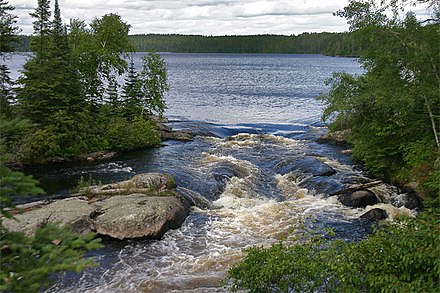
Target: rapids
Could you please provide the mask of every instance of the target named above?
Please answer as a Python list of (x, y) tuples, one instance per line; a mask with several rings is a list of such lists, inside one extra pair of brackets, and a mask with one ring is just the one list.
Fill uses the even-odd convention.
[[(175, 129), (191, 130), (196, 138), (190, 142), (167, 141), (163, 147), (136, 151), (120, 155), (108, 161), (33, 167), (25, 171), (40, 180), (49, 197), (65, 197), (81, 178), (92, 178), (97, 182), (108, 183), (126, 179), (138, 173), (156, 171), (173, 175), (180, 189), (203, 197), (208, 204), (193, 207), (189, 216), (181, 228), (167, 232), (161, 240), (152, 241), (142, 240), (116, 241), (104, 238), (105, 248), (89, 253), (100, 263), (98, 267), (86, 270), (80, 274), (70, 272), (53, 276), (53, 284), (46, 292), (228, 292), (223, 281), (229, 268), (243, 257), (243, 249), (255, 245), (266, 246), (301, 234), (303, 224), (319, 233), (325, 228), (333, 228), (337, 237), (351, 241), (363, 238), (370, 232), (371, 223), (360, 220), (359, 216), (373, 207), (354, 209), (342, 205), (330, 192), (351, 183), (367, 180), (367, 175), (344, 154), (341, 147), (317, 143), (316, 139), (327, 129), (320, 121), (323, 107), (314, 97), (328, 89), (323, 82), (333, 72), (342, 70), (356, 75), (362, 71), (355, 59), (335, 58), (316, 55), (190, 54), (162, 54), (167, 64), (171, 89), (166, 98), (168, 107), (166, 115), (170, 120), (169, 125)], [(397, 188), (382, 184), (378, 189), (384, 203), (376, 205), (387, 210), (391, 219), (401, 214), (411, 214), (415, 212), (404, 207), (405, 197)], [(288, 171), (285, 166), (305, 158), (321, 166), (325, 164), (335, 171), (333, 175), (315, 177), (308, 172)], [(25, 58), (15, 54), (10, 62), (12, 75), (16, 78)], [(137, 53), (136, 58), (137, 66), (143, 53)]]

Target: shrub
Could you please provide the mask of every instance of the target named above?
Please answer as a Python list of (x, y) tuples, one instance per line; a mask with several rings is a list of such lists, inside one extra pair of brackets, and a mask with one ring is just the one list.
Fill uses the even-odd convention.
[(363, 241), (349, 243), (339, 240), (324, 243), (324, 239), (314, 237), (304, 242), (293, 245), (277, 244), (269, 248), (254, 247), (247, 250), (247, 255), (243, 261), (232, 268), (229, 272), (229, 279), (232, 290), (246, 289), (250, 292), (312, 292), (318, 289), (328, 292), (436, 292), (439, 287), (440, 265), (440, 220), (438, 210), (424, 212), (417, 218), (405, 218), (391, 225), (378, 227), (372, 235)]

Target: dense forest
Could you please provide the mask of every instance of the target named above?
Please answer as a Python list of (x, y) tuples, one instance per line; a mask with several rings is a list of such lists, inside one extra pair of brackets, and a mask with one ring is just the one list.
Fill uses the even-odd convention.
[(300, 54), (323, 54), (337, 56), (358, 56), (361, 49), (357, 44), (354, 38), (348, 33), (304, 33), (297, 36), (265, 35), (243, 36), (213, 36), (181, 35), (132, 35), (131, 38), (135, 45), (138, 51), (148, 51), (194, 53), (277, 53)]
[(439, 139), (440, 115), (440, 9), (438, 1), (418, 0), (415, 4), (428, 3), (434, 10), (432, 18), (419, 20), (413, 12), (402, 16), (403, 9), (413, 2), (402, 0), (380, 1), (359, 1), (351, 0), (348, 6), (336, 14), (347, 19), (352, 34), (362, 43), (368, 43), (369, 47), (361, 51), (360, 60), (366, 72), (358, 77), (343, 73), (335, 73), (328, 82), (331, 88), (329, 93), (318, 98), (326, 104), (323, 118), (328, 122), (330, 131), (344, 133), (353, 147), (353, 158), (360, 161), (374, 175), (398, 184), (408, 190), (415, 189), (425, 200), (425, 210), (415, 218), (403, 218), (387, 225), (376, 225), (374, 233), (364, 240), (350, 243), (340, 240), (335, 240), (332, 231), (325, 231), (320, 235), (313, 231), (268, 248), (256, 247), (248, 249), (246, 259), (231, 269), (229, 275), (233, 290), (245, 290), (249, 292), (438, 292), (440, 285), (440, 143)]
[[(358, 56), (362, 48), (357, 40), (349, 33), (304, 33), (297, 36), (267, 35), (231, 36), (215, 36), (164, 34), (129, 35), (129, 38), (133, 43), (137, 52), (146, 52), (150, 51), (161, 52), (190, 53), (275, 53), (298, 54), (321, 54), (333, 56)], [(29, 50), (31, 36), (27, 36), (21, 35), (14, 46), (16, 51), (25, 52)], [(364, 47), (369, 44), (363, 44)]]

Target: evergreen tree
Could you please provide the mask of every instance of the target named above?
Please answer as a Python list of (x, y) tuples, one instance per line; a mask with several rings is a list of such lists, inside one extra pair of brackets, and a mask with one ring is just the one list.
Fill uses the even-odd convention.
[(0, 0), (0, 51), (1, 57), (4, 57), (4, 53), (13, 51), (13, 43), (17, 41), (17, 34), (19, 33), (19, 29), (16, 25), (17, 21), (17, 16), (10, 13), (15, 9), (14, 6), (8, 4), (8, 1), (4, 0)]
[(13, 51), (13, 43), (17, 41), (17, 36), (15, 35), (19, 32), (19, 28), (16, 26), (17, 16), (10, 13), (15, 9), (14, 6), (8, 4), (8, 1), (0, 0), (0, 62), (1, 60), (0, 69), (0, 118), (11, 118), (12, 112), (11, 114), (10, 102), (13, 97), (12, 88), (12, 82), (9, 75), (9, 69), (4, 62), (7, 57), (7, 53)]
[[(19, 83), (23, 86), (17, 90), (18, 94), (17, 97), (20, 102), (23, 111), (23, 115), (35, 122), (45, 125), (51, 122), (54, 114), (58, 112), (63, 111), (63, 115), (72, 116), (84, 106), (84, 99), (82, 91), (82, 86), (69, 49), (66, 31), (62, 23), (58, 1), (55, 1), (55, 5), (54, 22), (46, 24), (46, 17), (51, 13), (45, 10), (48, 5), (48, 1), (39, 1), (39, 6), (32, 15), (40, 17), (34, 23), (35, 34), (39, 40), (45, 40), (43, 52), (39, 51), (42, 47), (38, 46), (34, 46), (35, 52), (35, 56), (24, 65), (23, 75), (19, 78)], [(40, 42), (35, 42), (35, 44), (40, 44)]]
[(37, 19), (33, 23), (34, 33), (34, 37), (31, 43), (31, 47), (32, 51), (36, 53), (39, 58), (44, 58), (45, 54), (48, 50), (50, 38), (51, 23), (50, 18), (51, 14), (50, 7), (50, 0), (38, 0), (37, 7), (34, 12), (30, 14), (33, 18)]
[(139, 115), (143, 112), (142, 109), (142, 100), (141, 85), (139, 76), (136, 71), (134, 63), (133, 56), (131, 56), (128, 70), (123, 88), (123, 100), (125, 116), (130, 120)]
[(0, 64), (0, 119), (3, 118), (11, 118), (12, 115), (10, 102), (13, 97), (11, 86), (12, 82), (9, 75), (9, 71), (8, 67), (4, 64)]

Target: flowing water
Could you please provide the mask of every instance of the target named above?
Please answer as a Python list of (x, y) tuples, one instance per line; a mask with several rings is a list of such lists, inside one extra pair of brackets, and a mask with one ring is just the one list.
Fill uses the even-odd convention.
[[(27, 170), (40, 180), (50, 196), (66, 195), (82, 175), (106, 183), (126, 179), (138, 173), (156, 171), (168, 173), (175, 177), (181, 192), (197, 193), (209, 201), (212, 207), (193, 207), (189, 216), (181, 228), (167, 232), (161, 240), (153, 241), (141, 240), (119, 241), (106, 240), (104, 248), (91, 253), (101, 264), (80, 274), (66, 273), (55, 277), (54, 284), (47, 292), (229, 292), (223, 283), (227, 270), (243, 257), (243, 249), (255, 245), (269, 245), (303, 232), (297, 227), (301, 222), (318, 232), (327, 227), (335, 230), (337, 237), (349, 240), (360, 239), (368, 233), (370, 224), (357, 219), (368, 209), (353, 209), (345, 207), (333, 196), (328, 196), (332, 191), (349, 183), (362, 181), (366, 177), (341, 151), (340, 147), (317, 143), (316, 139), (325, 129), (319, 120), (324, 106), (314, 98), (327, 89), (323, 81), (337, 70), (359, 75), (361, 69), (355, 59), (326, 57), (318, 55), (162, 54), (167, 64), (171, 89), (166, 98), (168, 107), (166, 114), (173, 128), (190, 130), (197, 135), (192, 142), (167, 141), (164, 147), (131, 152), (103, 162), (37, 167)], [(316, 163), (324, 163), (336, 170), (336, 174), (328, 177), (314, 177), (307, 173), (288, 172), (284, 170), (290, 163), (310, 157)], [(393, 187), (385, 185), (380, 187), (384, 198), (381, 206), (392, 215), (412, 212), (402, 206), (405, 196)], [(14, 79), (24, 59), (16, 54), (10, 62)], [(139, 67), (141, 53), (135, 59)]]

